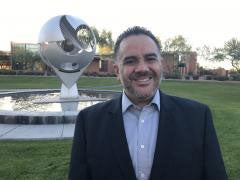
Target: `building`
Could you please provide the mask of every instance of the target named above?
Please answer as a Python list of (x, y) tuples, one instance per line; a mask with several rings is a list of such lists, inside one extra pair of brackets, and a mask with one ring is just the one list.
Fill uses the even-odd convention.
[(7, 51), (0, 51), (0, 70), (10, 70), (11, 68), (11, 53)]
[(45, 65), (43, 64), (39, 55), (39, 46), (38, 44), (28, 43), (19, 43), (11, 42), (11, 62), (12, 70), (32, 71), (43, 71)]
[(189, 52), (183, 53), (180, 55), (175, 53), (163, 52), (162, 55), (163, 59), (162, 63), (164, 76), (170, 76), (178, 74), (182, 76), (189, 75), (196, 75), (197, 73), (197, 53), (195, 52)]
[(163, 73), (164, 77), (167, 76), (173, 75), (176, 71), (178, 67), (178, 55), (176, 54), (163, 52), (162, 55), (162, 59), (163, 57), (162, 61)]
[(197, 74), (197, 53), (195, 52), (187, 52), (189, 53), (185, 53), (180, 57), (182, 57), (181, 61), (185, 64), (185, 68), (184, 70), (185, 72), (183, 73), (190, 75), (188, 74), (195, 75)]
[(111, 57), (112, 56), (106, 56), (102, 57), (98, 55), (95, 55), (94, 59), (91, 63), (87, 68), (84, 73), (84, 74), (89, 75), (114, 75), (113, 60)]
[[(163, 54), (162, 52), (163, 62), (162, 60), (163, 72), (164, 76), (171, 76), (177, 74), (185, 76), (186, 75), (196, 75), (197, 73), (197, 53), (195, 52), (191, 52), (185, 53), (180, 56), (177, 54), (164, 52)], [(102, 75), (100, 74), (112, 75), (114, 74), (114, 70), (113, 66), (114, 62), (112, 56), (102, 57), (98, 55), (97, 54), (92, 62), (85, 71), (85, 74), (89, 74), (90, 75), (94, 74), (97, 75), (97, 74)]]
[[(48, 71), (52, 73), (51, 68), (47, 68), (47, 67), (41, 60), (39, 53), (39, 45), (30, 43), (19, 43), (11, 42), (11, 52), (0, 52), (0, 69), (23, 71), (40, 72), (44, 74)], [(179, 55), (175, 53), (163, 52), (162, 55), (163, 59), (162, 63), (163, 69), (163, 73), (164, 77), (178, 75), (182, 77), (186, 75), (197, 75), (197, 52), (191, 52), (183, 53)], [(113, 55), (111, 54), (109, 55), (103, 55), (105, 56), (95, 55), (95, 56), (91, 64), (87, 68), (83, 74), (90, 75), (114, 75), (113, 60)]]
[(219, 67), (220, 68), (214, 69), (212, 71), (213, 75), (218, 76), (227, 76), (228, 72), (227, 74), (228, 71), (223, 68)]

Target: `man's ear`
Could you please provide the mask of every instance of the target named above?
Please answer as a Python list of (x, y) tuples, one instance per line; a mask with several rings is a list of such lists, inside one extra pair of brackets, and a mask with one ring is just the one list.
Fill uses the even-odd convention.
[(113, 66), (115, 74), (116, 74), (117, 78), (117, 80), (120, 80), (120, 74), (119, 70), (120, 72), (119, 65), (120, 64), (115, 63)]

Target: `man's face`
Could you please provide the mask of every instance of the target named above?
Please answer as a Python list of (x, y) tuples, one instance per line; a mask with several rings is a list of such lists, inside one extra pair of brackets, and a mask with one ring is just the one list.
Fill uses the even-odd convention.
[(132, 102), (138, 105), (142, 106), (147, 104), (151, 100), (159, 86), (160, 77), (161, 73), (161, 64), (159, 51), (154, 41), (149, 37), (145, 35), (132, 35), (122, 40), (120, 45), (118, 53), (116, 58), (117, 62), (114, 66), (115, 72), (119, 80), (120, 79), (123, 86), (126, 94)]

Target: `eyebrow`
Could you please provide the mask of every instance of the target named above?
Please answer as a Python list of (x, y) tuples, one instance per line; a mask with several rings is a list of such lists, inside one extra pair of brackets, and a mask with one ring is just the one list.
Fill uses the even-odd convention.
[(137, 57), (135, 56), (127, 56), (123, 59), (125, 60), (132, 59), (137, 59)]
[[(157, 58), (159, 56), (155, 53), (148, 53), (144, 55), (144, 58), (153, 57)], [(131, 59), (135, 59), (136, 61), (137, 57), (133, 55), (129, 55), (131, 56), (126, 56), (123, 61), (125, 61)]]
[(145, 58), (151, 56), (157, 57), (159, 56), (155, 53), (149, 53), (144, 55)]

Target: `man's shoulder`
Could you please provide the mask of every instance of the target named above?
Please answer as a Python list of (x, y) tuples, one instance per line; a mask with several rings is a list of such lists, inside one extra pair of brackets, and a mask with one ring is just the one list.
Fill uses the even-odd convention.
[(179, 107), (194, 108), (204, 108), (208, 107), (207, 105), (203, 103), (196, 100), (191, 99), (183, 97), (176, 96), (172, 95), (167, 95), (169, 94), (162, 93), (161, 98), (164, 101), (162, 102), (169, 104), (167, 105), (171, 105), (175, 107)]
[(116, 108), (116, 106), (119, 106), (120, 109), (120, 101), (121, 97), (119, 96), (117, 97), (116, 97), (112, 99), (102, 102), (98, 103), (83, 109), (82, 111), (81, 109), (81, 112), (86, 113), (102, 113), (104, 111), (110, 111), (114, 108)]

